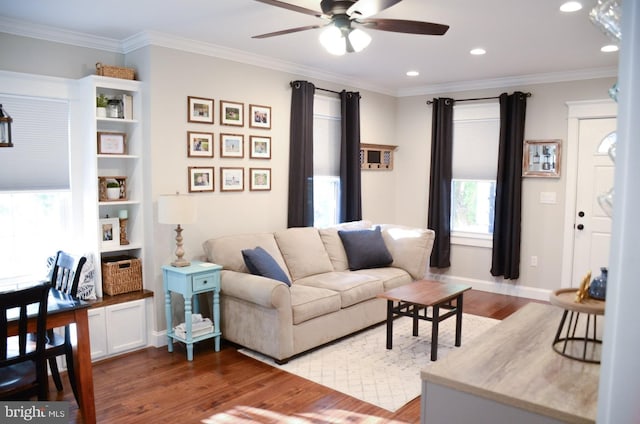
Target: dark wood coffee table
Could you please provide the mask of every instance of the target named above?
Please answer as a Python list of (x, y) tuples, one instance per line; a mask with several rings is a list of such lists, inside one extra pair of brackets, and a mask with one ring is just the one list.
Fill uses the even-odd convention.
[[(432, 322), (431, 361), (437, 361), (437, 355), (439, 322), (456, 315), (456, 323), (455, 346), (461, 346), (461, 335), (463, 304), (463, 293), (471, 288), (471, 286), (445, 283), (427, 280), (419, 280), (388, 291), (378, 295), (377, 297), (387, 299), (387, 318), (386, 323), (387, 327), (386, 344), (386, 349), (392, 349), (393, 327), (393, 320), (400, 315), (413, 318), (413, 336), (418, 336), (418, 323), (420, 319)], [(433, 308), (431, 316), (426, 315), (429, 307)], [(440, 315), (440, 309), (447, 309), (446, 313)]]

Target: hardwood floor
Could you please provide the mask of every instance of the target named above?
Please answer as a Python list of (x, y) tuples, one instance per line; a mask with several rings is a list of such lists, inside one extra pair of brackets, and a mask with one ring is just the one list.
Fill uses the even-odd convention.
[[(93, 367), (97, 417), (99, 423), (278, 423), (305, 424), (336, 423), (418, 423), (420, 415), (419, 397), (393, 413), (267, 365), (238, 353), (235, 347), (224, 343), (220, 352), (213, 352), (212, 341), (197, 344), (193, 362), (186, 361), (186, 350), (179, 344), (172, 354), (165, 348), (149, 348), (126, 355), (96, 363)], [(464, 312), (503, 320), (531, 300), (471, 290), (464, 295)], [(56, 393), (52, 383), (50, 400), (66, 400), (70, 402), (70, 422), (82, 423), (81, 417), (65, 374), (65, 393)]]

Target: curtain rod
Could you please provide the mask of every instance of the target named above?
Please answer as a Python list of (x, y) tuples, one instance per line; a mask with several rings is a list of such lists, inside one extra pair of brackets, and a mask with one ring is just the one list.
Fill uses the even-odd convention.
[[(321, 88), (319, 87), (315, 87), (316, 90), (318, 90), (333, 93), (339, 95), (342, 93), (340, 92), (328, 89)], [(296, 82), (297, 81), (291, 81), (289, 85), (293, 87)]]
[[(499, 96), (494, 96), (492, 97), (473, 98), (461, 99), (454, 99), (454, 102), (476, 101), (482, 100), (499, 99)], [(532, 94), (529, 92), (525, 92), (527, 93), (524, 93), (526, 97), (531, 97)], [(429, 100), (427, 100), (426, 104), (429, 105), (433, 104), (433, 101)]]

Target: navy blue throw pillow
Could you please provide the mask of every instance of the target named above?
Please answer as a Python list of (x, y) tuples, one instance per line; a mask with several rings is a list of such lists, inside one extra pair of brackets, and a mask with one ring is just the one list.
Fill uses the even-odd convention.
[(291, 283), (285, 272), (282, 269), (269, 253), (259, 246), (254, 249), (248, 249), (242, 250), (242, 253), (245, 264), (251, 273), (251, 274), (258, 275), (277, 280), (291, 286)]
[(370, 230), (337, 231), (341, 239), (346, 252), (350, 270), (355, 270), (380, 267), (388, 266), (394, 261), (382, 238), (380, 227)]

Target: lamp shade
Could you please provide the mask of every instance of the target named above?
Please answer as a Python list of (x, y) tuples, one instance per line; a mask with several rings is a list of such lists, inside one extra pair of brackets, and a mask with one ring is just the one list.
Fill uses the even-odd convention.
[(176, 195), (161, 195), (158, 199), (158, 222), (162, 224), (191, 224), (195, 222), (197, 213), (196, 209), (195, 198), (191, 196), (175, 194)]

